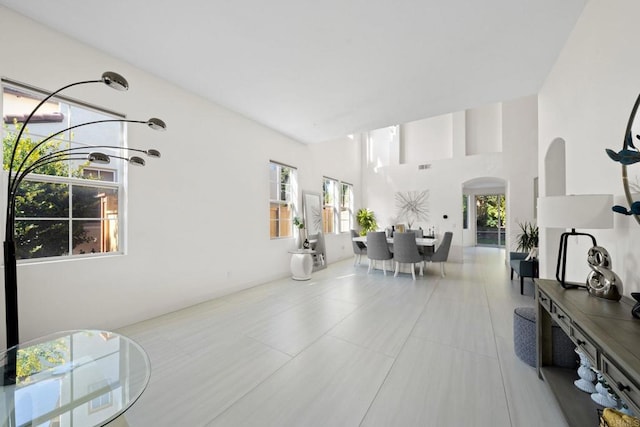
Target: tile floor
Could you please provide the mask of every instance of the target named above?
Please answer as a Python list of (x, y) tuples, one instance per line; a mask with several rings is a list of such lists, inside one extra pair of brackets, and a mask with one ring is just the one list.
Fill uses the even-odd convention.
[(514, 307), (534, 304), (531, 281), (525, 281), (525, 296), (519, 294), (519, 280), (510, 281), (503, 250), (488, 248), (466, 249), (464, 263), (447, 263), (447, 276), (441, 279), (438, 265), (428, 265), (424, 276), (413, 281), (408, 273), (395, 278), (378, 270), (368, 274), (366, 262), (354, 267), (353, 259), (334, 263), (307, 282), (279, 280), (120, 329), (123, 333), (135, 339), (147, 350), (153, 367), (148, 388), (135, 405), (113, 425), (148, 426), (463, 426), (547, 426), (562, 427), (566, 425), (554, 399), (543, 381), (538, 380), (535, 370), (519, 360), (513, 352), (512, 319)]

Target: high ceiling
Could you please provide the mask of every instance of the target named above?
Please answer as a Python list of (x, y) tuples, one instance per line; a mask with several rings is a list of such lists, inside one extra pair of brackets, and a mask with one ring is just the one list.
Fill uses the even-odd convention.
[(537, 93), (565, 43), (587, 0), (234, 0), (194, 0), (168, 1), (116, 0), (108, 3), (83, 0), (0, 0), (0, 4), (108, 53), (303, 142), (320, 142), (360, 131), (369, 130)]

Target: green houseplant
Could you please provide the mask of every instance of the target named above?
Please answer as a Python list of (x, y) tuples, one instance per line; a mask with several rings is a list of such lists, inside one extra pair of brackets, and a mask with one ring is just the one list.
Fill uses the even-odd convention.
[(528, 221), (518, 222), (520, 230), (516, 237), (517, 251), (529, 252), (530, 255), (534, 249), (538, 248), (538, 226)]
[(360, 235), (363, 236), (367, 234), (367, 232), (376, 230), (378, 226), (376, 221), (374, 212), (366, 208), (362, 208), (357, 211), (356, 216), (357, 221), (360, 228)]

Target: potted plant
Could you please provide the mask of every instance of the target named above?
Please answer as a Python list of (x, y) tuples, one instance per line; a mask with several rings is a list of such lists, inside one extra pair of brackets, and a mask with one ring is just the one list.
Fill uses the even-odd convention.
[(535, 258), (537, 257), (538, 243), (538, 226), (528, 221), (518, 222), (520, 230), (516, 237), (517, 248), (515, 249), (518, 251), (528, 252), (528, 256), (527, 259)]
[(298, 229), (299, 235), (299, 242), (298, 246), (301, 247), (303, 246), (303, 242), (307, 240), (305, 225), (303, 220), (299, 217), (295, 216), (293, 220), (293, 225)]
[(362, 208), (357, 211), (356, 216), (357, 221), (360, 228), (360, 235), (364, 236), (370, 231), (376, 231), (378, 226), (376, 221), (374, 212), (366, 208)]

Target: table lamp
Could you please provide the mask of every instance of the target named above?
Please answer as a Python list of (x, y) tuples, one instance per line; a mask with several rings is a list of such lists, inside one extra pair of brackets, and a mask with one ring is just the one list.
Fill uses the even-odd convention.
[(560, 240), (556, 270), (556, 279), (564, 289), (587, 286), (565, 282), (567, 255), (567, 244), (569, 236), (586, 236), (590, 238), (593, 246), (598, 246), (595, 237), (588, 233), (576, 232), (576, 229), (608, 229), (613, 227), (613, 217), (611, 207), (613, 203), (613, 195), (590, 194), (588, 195), (574, 195), (542, 197), (538, 198), (538, 225), (542, 227), (571, 229), (571, 231), (562, 233)]

